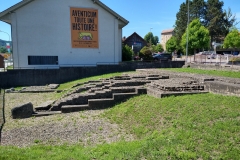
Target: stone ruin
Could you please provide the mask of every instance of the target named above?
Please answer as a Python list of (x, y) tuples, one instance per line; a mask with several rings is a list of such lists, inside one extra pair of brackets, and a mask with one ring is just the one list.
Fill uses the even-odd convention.
[(106, 79), (101, 79), (97, 81), (90, 81), (83, 83), (76, 84), (72, 89), (61, 98), (50, 104), (43, 106), (35, 107), (35, 112), (32, 116), (41, 116), (54, 114), (59, 113), (66, 113), (94, 109), (102, 109), (111, 107), (118, 103), (121, 103), (134, 96), (142, 94), (148, 94), (159, 98), (167, 96), (176, 95), (190, 94), (203, 93), (208, 93), (204, 88), (204, 84), (201, 82), (193, 78), (171, 78), (166, 74), (163, 75), (150, 73), (143, 73), (139, 72), (135, 74), (131, 73)]
[[(207, 93), (210, 91), (214, 93), (218, 93), (223, 94), (240, 96), (240, 79), (216, 78), (210, 76), (191, 74), (178, 73), (170, 72), (166, 70), (165, 71), (154, 69), (141, 69), (134, 73), (124, 74), (121, 76), (117, 76), (110, 78), (106, 79), (102, 79), (95, 81), (90, 81), (83, 83), (79, 83), (74, 86), (61, 98), (53, 102), (49, 102), (39, 107), (35, 107), (32, 116), (41, 116), (64, 113), (75, 112), (85, 110), (102, 109), (111, 107), (118, 103), (121, 103), (134, 96), (142, 94), (147, 94), (155, 97), (160, 98), (168, 96), (176, 96), (188, 94), (192, 94)], [(49, 90), (49, 86), (47, 90), (43, 89), (40, 90), (41, 92), (46, 91), (58, 91), (53, 89)], [(32, 92), (28, 88), (21, 91), (22, 92)]]

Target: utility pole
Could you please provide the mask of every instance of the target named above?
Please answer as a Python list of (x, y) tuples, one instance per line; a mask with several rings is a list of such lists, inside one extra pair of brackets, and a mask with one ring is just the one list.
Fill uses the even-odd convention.
[[(187, 35), (186, 38), (187, 36), (186, 43), (186, 63), (188, 60), (188, 43), (189, 29), (189, 4), (190, 0), (188, 0), (188, 10), (187, 17), (188, 15), (187, 28)], [(194, 61), (195, 59), (195, 54), (194, 56)]]

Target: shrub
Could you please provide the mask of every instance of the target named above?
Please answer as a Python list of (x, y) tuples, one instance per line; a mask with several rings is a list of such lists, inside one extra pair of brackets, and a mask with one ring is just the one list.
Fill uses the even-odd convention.
[(122, 47), (122, 61), (131, 61), (132, 60), (133, 52), (131, 48), (132, 47), (130, 47), (127, 45), (126, 45)]
[(229, 62), (240, 62), (240, 57), (231, 57), (229, 60)]
[(152, 53), (150, 48), (145, 46), (140, 50), (140, 57), (141, 57), (145, 60), (152, 60)]

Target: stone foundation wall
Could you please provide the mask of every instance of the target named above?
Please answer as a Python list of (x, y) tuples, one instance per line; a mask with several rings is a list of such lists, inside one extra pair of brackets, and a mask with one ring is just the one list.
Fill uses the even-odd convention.
[(7, 72), (0, 72), (0, 87), (5, 88), (21, 86), (29, 86), (44, 85), (53, 83), (57, 83), (57, 84), (82, 78), (116, 72), (135, 71), (136, 69), (151, 68), (181, 68), (185, 63), (185, 61), (158, 62), (145, 62), (137, 61), (135, 62), (123, 62), (118, 65), (99, 65), (95, 67), (61, 67), (58, 69), (27, 69), (11, 70), (7, 70)]

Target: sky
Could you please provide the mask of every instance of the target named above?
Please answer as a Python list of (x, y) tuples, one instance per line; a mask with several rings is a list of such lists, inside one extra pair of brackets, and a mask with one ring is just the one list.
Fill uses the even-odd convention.
[[(123, 28), (123, 36), (127, 37), (131, 35), (131, 34), (135, 32), (144, 38), (144, 37), (148, 32), (152, 32), (154, 36), (158, 36), (160, 41), (162, 31), (168, 29), (173, 29), (176, 19), (176, 15), (180, 8), (180, 5), (186, 0), (101, 0), (103, 3), (120, 15), (124, 18), (129, 21), (128, 25)], [(231, 8), (232, 13), (236, 15), (238, 21), (240, 21), (240, 0), (222, 0), (224, 3), (223, 9)], [(11, 37), (11, 30), (10, 25), (4, 22), (0, 21), (0, 30), (8, 33), (0, 32), (0, 39), (5, 40), (9, 40), (9, 34)], [(22, 0), (0, 0), (0, 13), (15, 4)], [(240, 24), (238, 24), (237, 27), (240, 31)]]

